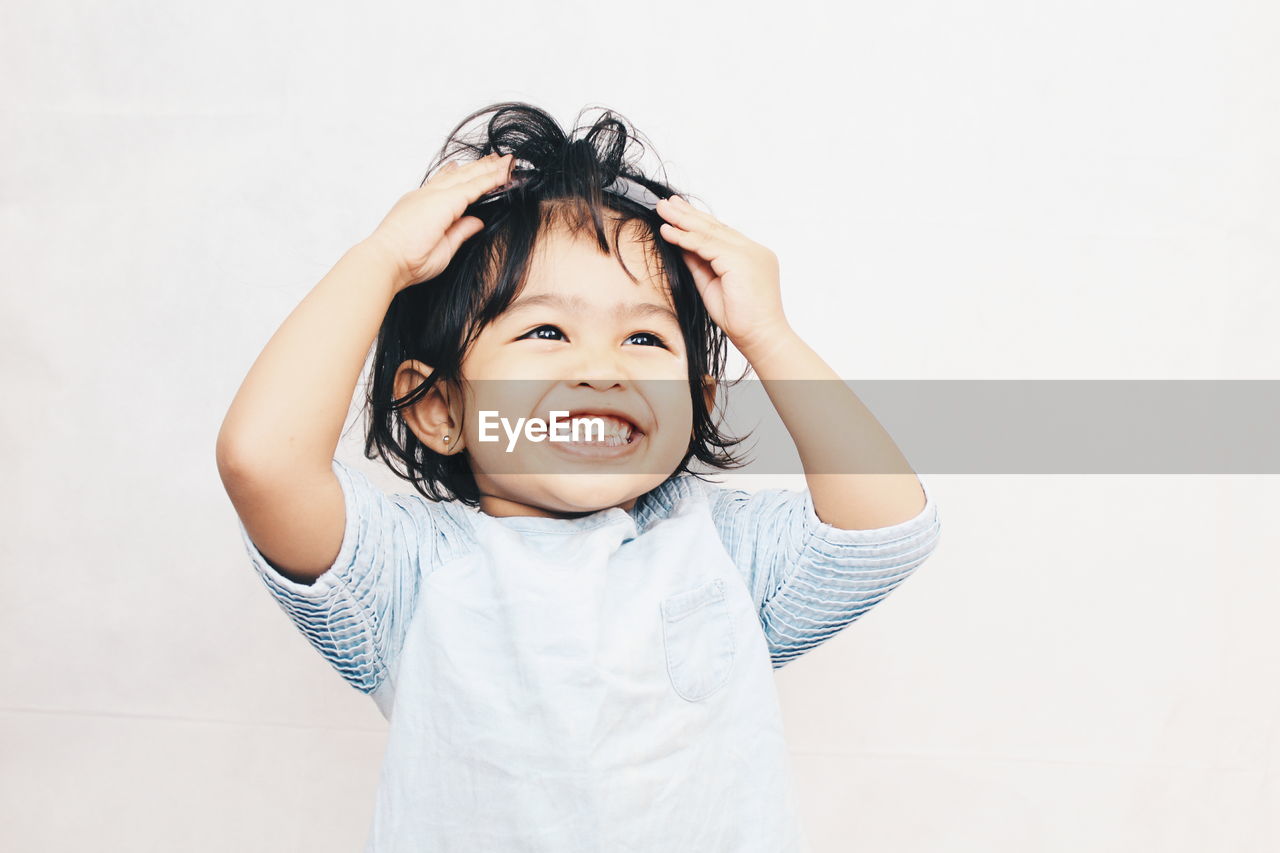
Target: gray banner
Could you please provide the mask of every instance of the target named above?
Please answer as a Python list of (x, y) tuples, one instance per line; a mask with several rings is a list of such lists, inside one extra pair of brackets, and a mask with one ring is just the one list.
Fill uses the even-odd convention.
[[(822, 437), (810, 454), (811, 473), (902, 473), (899, 461), (859, 427), (858, 413), (864, 406), (881, 425), (917, 474), (1209, 474), (1280, 474), (1280, 380), (785, 380), (750, 379), (717, 390), (715, 419), (722, 434), (747, 439), (734, 451), (750, 464), (737, 470), (753, 474), (794, 474), (806, 472), (779, 408), (808, 434)], [(535, 380), (472, 382), (471, 410), (465, 429), (470, 448), (477, 442), (478, 407), (516, 424), (519, 418), (548, 417), (549, 410), (575, 411), (612, 405), (650, 429), (633, 450), (613, 458), (581, 458), (541, 442), (494, 427), (501, 440), (476, 459), (495, 473), (586, 473), (611, 465), (620, 472), (655, 473), (670, 463), (670, 455), (656, 452), (690, 430), (691, 397), (687, 383), (673, 380), (586, 380), (576, 383)], [(695, 471), (715, 470), (695, 462)]]

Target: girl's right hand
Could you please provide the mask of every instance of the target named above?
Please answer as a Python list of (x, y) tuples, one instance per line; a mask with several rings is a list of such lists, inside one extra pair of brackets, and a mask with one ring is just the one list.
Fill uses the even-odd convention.
[(514, 156), (490, 154), (461, 166), (455, 161), (450, 162), (423, 185), (401, 197), (371, 235), (363, 242), (376, 246), (394, 266), (397, 292), (413, 284), (429, 280), (443, 272), (463, 242), (483, 229), (484, 222), (475, 216), (462, 216), (467, 207), (485, 193), (502, 186), (509, 181)]

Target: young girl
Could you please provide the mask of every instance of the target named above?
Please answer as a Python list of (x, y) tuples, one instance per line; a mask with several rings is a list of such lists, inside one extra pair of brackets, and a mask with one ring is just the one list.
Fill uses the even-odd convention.
[[(218, 441), (218, 464), (254, 568), (300, 631), (352, 686), (371, 696), (391, 724), (368, 851), (808, 851), (799, 823), (772, 671), (827, 640), (882, 600), (934, 551), (940, 533), (938, 510), (891, 440), (843, 382), (791, 329), (782, 311), (776, 256), (638, 171), (630, 155), (636, 131), (608, 110), (581, 137), (531, 105), (505, 102), (473, 113), (455, 128), (420, 187), (402, 197), (372, 234), (347, 252), (283, 323), (253, 366), (226, 417)], [(741, 464), (711, 418), (728, 340), (761, 378), (804, 463), (808, 489), (747, 492), (705, 482), (689, 467), (693, 459), (719, 469)], [(366, 456), (375, 450), (417, 493), (386, 494), (334, 455), (350, 400), (375, 334)]]

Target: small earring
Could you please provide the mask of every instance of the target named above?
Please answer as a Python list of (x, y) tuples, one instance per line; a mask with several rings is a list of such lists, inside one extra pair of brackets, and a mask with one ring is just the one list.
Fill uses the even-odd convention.
[(450, 437), (446, 434), (443, 438), (443, 441), (447, 443), (448, 442), (450, 441)]

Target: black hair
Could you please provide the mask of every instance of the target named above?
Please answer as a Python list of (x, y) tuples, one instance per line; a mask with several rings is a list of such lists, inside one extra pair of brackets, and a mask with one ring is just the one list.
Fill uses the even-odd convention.
[[(636, 223), (638, 237), (666, 280), (685, 342), (693, 407), (693, 436), (682, 462), (668, 479), (686, 471), (699, 477), (689, 466), (693, 459), (723, 470), (746, 464), (730, 450), (743, 440), (723, 436), (707, 409), (702, 382), (704, 374), (723, 384), (727, 338), (707, 313), (679, 248), (660, 235), (662, 216), (643, 204), (603, 189), (623, 178), (664, 199), (676, 193), (671, 186), (644, 175), (637, 163), (648, 142), (625, 118), (607, 108), (589, 127), (579, 123), (586, 108), (578, 114), (573, 131), (567, 134), (548, 112), (523, 102), (502, 102), (477, 110), (454, 127), (423, 179), (423, 184), (448, 162), (474, 160), (491, 153), (515, 155), (515, 170), (509, 184), (474, 201), (465, 212), (484, 221), (483, 229), (463, 243), (445, 269), (426, 286), (410, 285), (395, 295), (381, 325), (369, 377), (366, 404), (370, 412), (364, 455), (374, 459), (374, 452), (429, 500), (458, 500), (475, 508), (480, 497), (467, 453), (439, 454), (419, 441), (400, 413), (420, 400), (437, 381), (460, 381), (462, 361), (482, 329), (505, 311), (524, 283), (538, 233), (556, 225), (576, 235), (590, 232), (603, 254), (611, 250), (603, 227), (606, 214), (613, 222), (613, 253), (634, 282), (620, 254), (619, 235), (629, 223)], [(434, 367), (430, 376), (402, 399), (394, 398), (394, 381), (399, 365), (412, 358)]]

